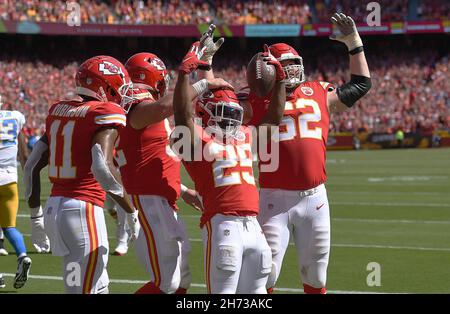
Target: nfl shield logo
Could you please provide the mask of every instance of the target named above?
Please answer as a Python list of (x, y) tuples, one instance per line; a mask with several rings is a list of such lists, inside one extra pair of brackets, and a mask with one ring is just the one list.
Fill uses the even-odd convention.
[(230, 230), (226, 229), (224, 231), (224, 236), (229, 236), (230, 234)]
[(307, 96), (312, 96), (313, 94), (313, 89), (310, 87), (305, 86), (301, 87), (301, 89), (302, 93), (306, 95)]

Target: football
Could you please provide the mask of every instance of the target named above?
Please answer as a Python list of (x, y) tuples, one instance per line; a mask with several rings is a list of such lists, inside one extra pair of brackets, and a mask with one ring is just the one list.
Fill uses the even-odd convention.
[(246, 74), (248, 85), (251, 91), (259, 97), (265, 96), (271, 91), (274, 86), (275, 82), (275, 67), (272, 65), (270, 65), (263, 61), (263, 57), (261, 51), (253, 56), (247, 67)]

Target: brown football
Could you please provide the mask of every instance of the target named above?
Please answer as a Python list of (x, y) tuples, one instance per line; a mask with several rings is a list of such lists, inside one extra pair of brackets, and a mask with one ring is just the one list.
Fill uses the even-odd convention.
[(251, 91), (259, 97), (265, 96), (273, 89), (275, 82), (275, 67), (272, 65), (270, 65), (263, 61), (262, 53), (260, 52), (252, 57), (247, 67), (246, 75), (248, 84)]

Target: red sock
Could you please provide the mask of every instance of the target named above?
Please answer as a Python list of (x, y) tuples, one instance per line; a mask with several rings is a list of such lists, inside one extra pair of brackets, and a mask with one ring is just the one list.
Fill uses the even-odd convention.
[(267, 288), (267, 293), (269, 294), (273, 294), (273, 289), (274, 289), (272, 286), (271, 288)]
[(307, 294), (326, 294), (326, 289), (325, 287), (319, 288), (315, 288), (306, 284), (303, 284), (304, 288), (304, 293)]
[(187, 289), (180, 287), (176, 290), (175, 294), (187, 294)]
[(165, 294), (156, 286), (155, 286), (154, 282), (149, 282), (147, 283), (136, 291), (135, 294)]

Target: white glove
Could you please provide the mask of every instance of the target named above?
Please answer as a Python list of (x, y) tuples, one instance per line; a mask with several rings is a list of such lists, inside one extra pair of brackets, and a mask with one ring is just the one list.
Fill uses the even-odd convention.
[(216, 27), (214, 24), (211, 24), (208, 30), (204, 33), (203, 34), (200, 40), (200, 42), (201, 46), (206, 48), (203, 53), (203, 54), (200, 59), (201, 61), (205, 61), (209, 63), (211, 65), (214, 54), (216, 53), (224, 42), (224, 38), (223, 37), (218, 40), (214, 43), (213, 38), (213, 34)]
[(341, 34), (338, 37), (336, 34), (332, 34), (329, 38), (332, 40), (340, 41), (346, 45), (349, 52), (359, 47), (364, 46), (357, 30), (356, 25), (354, 21), (351, 17), (346, 15), (342, 13), (335, 13), (331, 18), (331, 22), (337, 27)]
[[(44, 219), (42, 213), (42, 208), (31, 209), (32, 216), (31, 221), (31, 230), (32, 228), (31, 237), (33, 245), (38, 253), (50, 253), (50, 242), (45, 232), (44, 225)], [(33, 216), (34, 213), (37, 216)]]
[(138, 211), (136, 210), (132, 213), (127, 213), (127, 216), (126, 214), (128, 224), (130, 231), (130, 242), (131, 242), (137, 239), (138, 236), (140, 231), (140, 225), (138, 217)]

